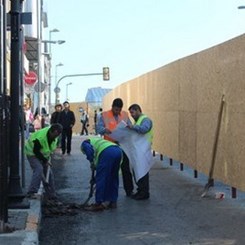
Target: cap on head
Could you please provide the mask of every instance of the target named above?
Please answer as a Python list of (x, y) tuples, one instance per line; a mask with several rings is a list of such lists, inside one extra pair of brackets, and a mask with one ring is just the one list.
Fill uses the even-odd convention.
[(69, 106), (69, 102), (67, 101), (66, 100), (63, 104), (63, 105), (68, 104)]
[(51, 132), (53, 132), (58, 131), (56, 132), (60, 134), (61, 132), (62, 134), (63, 126), (62, 125), (58, 123), (53, 123), (55, 124), (52, 124), (50, 128)]

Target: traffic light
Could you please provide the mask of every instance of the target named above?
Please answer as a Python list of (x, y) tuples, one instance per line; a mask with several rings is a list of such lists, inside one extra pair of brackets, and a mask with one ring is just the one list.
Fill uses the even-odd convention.
[(110, 74), (109, 67), (103, 67), (103, 80), (106, 81), (110, 80)]

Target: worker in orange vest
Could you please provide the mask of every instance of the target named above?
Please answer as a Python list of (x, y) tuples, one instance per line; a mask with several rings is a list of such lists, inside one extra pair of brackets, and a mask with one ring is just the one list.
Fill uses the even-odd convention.
[[(127, 124), (130, 123), (129, 117), (127, 112), (126, 111), (122, 111), (123, 106), (123, 102), (121, 98), (117, 98), (113, 100), (113, 101), (111, 110), (106, 111), (102, 112), (102, 114), (99, 120), (98, 124), (97, 133), (104, 136), (104, 139), (117, 143), (109, 136), (112, 132), (122, 120), (126, 122)], [(130, 197), (133, 195), (133, 188), (134, 188), (132, 175), (130, 169), (129, 164), (129, 160), (127, 156), (123, 150), (123, 160), (121, 166), (123, 181), (124, 190), (125, 190), (127, 196)]]

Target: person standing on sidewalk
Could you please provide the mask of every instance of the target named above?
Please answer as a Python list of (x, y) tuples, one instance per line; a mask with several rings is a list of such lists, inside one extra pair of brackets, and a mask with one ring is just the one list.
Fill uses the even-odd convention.
[(56, 104), (55, 106), (55, 110), (51, 115), (50, 123), (52, 124), (57, 123), (59, 122), (60, 116), (62, 109), (62, 105), (60, 104)]
[[(113, 101), (111, 110), (106, 111), (102, 112), (101, 116), (98, 123), (98, 128), (97, 133), (104, 136), (104, 139), (108, 140), (115, 143), (119, 143), (120, 145), (120, 142), (116, 142), (109, 136), (112, 132), (122, 120), (126, 122), (126, 123), (130, 123), (129, 116), (128, 118), (128, 114), (126, 111), (122, 111), (123, 106), (123, 102), (121, 98), (117, 98), (113, 100)], [(123, 150), (123, 161), (121, 165), (122, 174), (123, 180), (123, 185), (127, 196), (130, 197), (133, 193), (133, 188), (134, 188), (132, 175), (130, 171), (129, 162), (129, 160), (127, 156)]]
[(120, 164), (122, 160), (122, 151), (120, 147), (116, 144), (112, 142), (103, 139), (99, 137), (90, 137), (83, 141), (81, 145), (81, 150), (87, 157), (91, 164), (91, 168), (95, 168), (96, 172), (96, 176), (95, 180), (96, 184), (96, 194), (95, 199), (96, 203), (86, 208), (86, 210), (91, 211), (98, 211), (103, 210), (109, 208), (116, 208), (117, 206), (118, 193), (119, 183), (119, 174)]
[(70, 155), (71, 149), (72, 131), (72, 129), (75, 123), (75, 117), (74, 112), (70, 110), (70, 105), (68, 101), (65, 101), (63, 104), (64, 108), (60, 115), (59, 123), (63, 126), (62, 136), (61, 145), (62, 149), (62, 153), (63, 155), (67, 152), (68, 155)]
[[(50, 121), (51, 124), (58, 123), (59, 123), (61, 113), (62, 109), (62, 105), (60, 104), (56, 104), (55, 107), (55, 111), (52, 113)], [(58, 138), (58, 147), (61, 148), (61, 134)]]
[(34, 118), (34, 117), (32, 113), (29, 105), (25, 104), (24, 106), (25, 122), (25, 138), (28, 139), (30, 134), (30, 124), (33, 122)]
[[(152, 120), (144, 114), (142, 112), (141, 107), (137, 104), (133, 104), (129, 107), (129, 111), (131, 115), (135, 122), (134, 125), (130, 124), (129, 123), (127, 127), (140, 135), (144, 135), (144, 137), (145, 147), (143, 148), (143, 144), (135, 147), (140, 147), (141, 151), (144, 149), (144, 152), (140, 152), (140, 157), (145, 156), (141, 163), (135, 163), (133, 167), (133, 171), (135, 172), (135, 176), (137, 181), (137, 191), (133, 196), (132, 194), (132, 198), (136, 200), (144, 200), (149, 198), (150, 197), (149, 188), (149, 170), (152, 165), (150, 164), (153, 164), (145, 159), (147, 155), (151, 155), (151, 147), (153, 136), (153, 129), (152, 131), (153, 125)], [(137, 180), (137, 176), (139, 176), (139, 179)], [(135, 160), (139, 160), (138, 158)]]
[[(62, 130), (62, 126), (59, 124), (54, 124), (50, 127), (47, 127), (39, 130), (32, 134), (28, 140), (25, 145), (25, 153), (32, 169), (33, 170), (33, 174), (30, 185), (28, 189), (27, 197), (34, 197), (39, 190), (41, 181), (45, 181), (44, 177), (47, 172), (48, 166), (52, 166), (49, 160), (52, 153), (57, 147), (57, 137), (61, 134)], [(53, 174), (50, 168), (49, 183), (44, 185), (45, 192), (48, 198), (52, 199), (56, 197), (54, 183)]]

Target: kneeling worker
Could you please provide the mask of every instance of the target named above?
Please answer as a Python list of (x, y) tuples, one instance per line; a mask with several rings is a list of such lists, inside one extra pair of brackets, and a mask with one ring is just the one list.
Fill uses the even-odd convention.
[(103, 139), (99, 137), (90, 137), (81, 143), (81, 150), (87, 157), (90, 162), (96, 170), (96, 179), (95, 177), (96, 185), (96, 190), (95, 199), (96, 203), (85, 209), (91, 211), (98, 211), (103, 210), (107, 208), (116, 208), (117, 206), (118, 193), (119, 183), (119, 174), (120, 164), (123, 156), (121, 148), (116, 144), (112, 142)]

